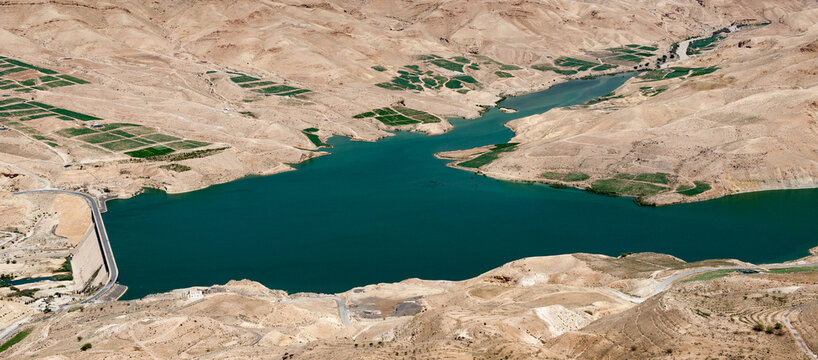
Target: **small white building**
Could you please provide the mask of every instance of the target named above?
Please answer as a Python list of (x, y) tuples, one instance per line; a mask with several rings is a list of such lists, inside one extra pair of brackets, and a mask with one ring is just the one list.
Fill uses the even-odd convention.
[(196, 300), (203, 299), (203, 293), (201, 290), (197, 290), (193, 289), (195, 290), (190, 290), (187, 295), (189, 300)]

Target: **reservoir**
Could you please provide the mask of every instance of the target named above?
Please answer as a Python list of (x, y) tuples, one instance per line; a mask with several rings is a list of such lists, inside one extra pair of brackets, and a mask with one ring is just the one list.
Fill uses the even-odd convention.
[(457, 280), (469, 278), (513, 260), (527, 257), (579, 252), (599, 253), (616, 256), (624, 252), (650, 251), (670, 254), (689, 261), (717, 258), (733, 258), (756, 263), (789, 260), (807, 255), (807, 249), (818, 245), (818, 190), (773, 191), (737, 195), (705, 202), (657, 208), (636, 206), (630, 198), (605, 197), (576, 190), (495, 180), (445, 166), (447, 161), (434, 158), (434, 153), (508, 142), (514, 134), (503, 126), (505, 122), (563, 106), (578, 104), (613, 91), (632, 75), (618, 75), (563, 83), (541, 92), (510, 98), (498, 105), (519, 110), (508, 114), (492, 108), (477, 120), (452, 120), (454, 130), (438, 136), (402, 132), (374, 143), (352, 141), (337, 137), (330, 140), (332, 154), (300, 164), (297, 171), (263, 177), (253, 176), (191, 193), (171, 195), (153, 189), (131, 199), (110, 201), (104, 219), (120, 272), (119, 282), (130, 287), (123, 299), (132, 299), (177, 288), (224, 283), (232, 279), (252, 279), (276, 290), (334, 293), (377, 282), (395, 282), (410, 278)]

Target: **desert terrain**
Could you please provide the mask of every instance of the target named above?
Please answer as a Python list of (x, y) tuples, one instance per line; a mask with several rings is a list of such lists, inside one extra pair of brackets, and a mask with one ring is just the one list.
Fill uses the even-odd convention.
[(556, 0), (256, 1), (6, 1), (0, 2), (0, 274), (5, 275), (0, 292), (0, 339), (20, 338), (1, 354), (5, 358), (361, 358), (368, 359), (757, 358), (806, 359), (818, 349), (815, 255), (797, 261), (807, 267), (755, 268), (753, 273), (695, 268), (749, 266), (731, 259), (689, 264), (666, 254), (624, 254), (619, 258), (587, 254), (522, 259), (460, 283), (411, 279), (392, 284), (374, 284), (338, 294), (289, 294), (246, 280), (169, 292), (131, 301), (100, 300), (81, 304), (107, 281), (87, 202), (70, 194), (16, 192), (41, 188), (84, 192), (101, 199), (132, 197), (148, 187), (172, 193), (188, 192), (251, 175), (269, 175), (294, 170), (292, 165), (325, 154), (330, 136), (345, 136), (357, 141), (376, 141), (399, 129), (435, 135), (451, 130), (450, 117), (475, 118), (506, 96), (537, 91), (571, 79), (637, 70), (641, 71), (616, 91), (589, 103), (522, 118), (506, 125), (517, 134), (509, 143), (439, 154), (453, 166), (501, 179), (577, 187), (605, 194), (635, 197), (641, 205), (661, 205), (704, 200), (742, 192), (817, 187), (818, 93), (818, 4), (804, 0), (730, 2), (699, 0), (605, 2)]
[[(746, 275), (730, 269), (690, 273), (690, 269), (749, 265), (727, 260), (686, 263), (668, 255), (641, 253), (617, 257), (583, 254), (521, 259), (469, 280), (457, 282), (411, 279), (392, 284), (373, 284), (332, 296), (313, 294), (286, 294), (245, 279), (215, 286), (181, 289), (136, 300), (72, 306), (61, 315), (35, 324), (26, 338), (2, 355), (6, 358), (100, 359), (151, 358), (393, 359), (519, 359), (682, 358), (809, 359), (795, 339), (797, 335), (813, 350), (817, 345), (814, 321), (818, 307), (818, 275), (815, 256), (796, 261), (814, 266), (785, 269), (760, 269)], [(672, 275), (688, 274), (661, 291)]]

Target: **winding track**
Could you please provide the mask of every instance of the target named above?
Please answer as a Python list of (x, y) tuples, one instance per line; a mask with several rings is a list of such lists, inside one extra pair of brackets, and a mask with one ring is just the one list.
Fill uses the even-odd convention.
[[(649, 298), (658, 294), (666, 290), (673, 282), (691, 275), (718, 270), (741, 270), (745, 269), (749, 270), (768, 269), (783, 269), (803, 267), (817, 267), (818, 263), (809, 263), (807, 264), (777, 264), (744, 266), (724, 267), (714, 267), (702, 268), (688, 271), (669, 277), (660, 283), (649, 296), (641, 298), (632, 296), (610, 289), (609, 292), (619, 298), (634, 303), (641, 303)], [(783, 317), (783, 321), (789, 330), (795, 340), (809, 358), (818, 360), (818, 356), (806, 345), (797, 331), (791, 324), (788, 317), (793, 311), (815, 303), (810, 303), (791, 308)]]

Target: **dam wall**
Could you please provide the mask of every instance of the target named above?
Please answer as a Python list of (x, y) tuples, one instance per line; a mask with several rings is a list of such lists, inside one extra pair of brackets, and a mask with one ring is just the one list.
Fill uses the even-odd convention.
[(72, 271), (74, 279), (75, 289), (78, 291), (83, 291), (104, 284), (109, 276), (107, 272), (94, 225), (92, 222), (88, 227), (79, 243), (75, 249), (71, 261)]

